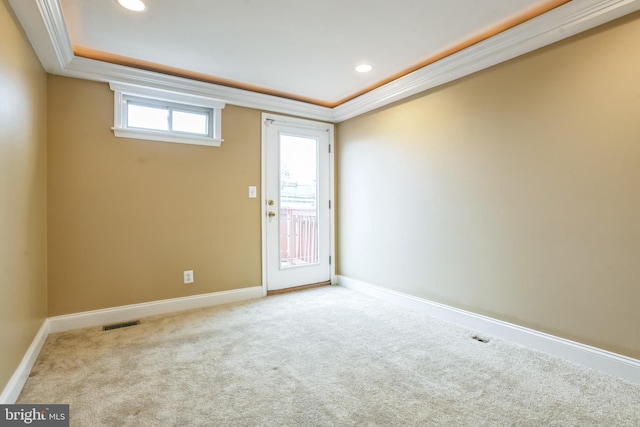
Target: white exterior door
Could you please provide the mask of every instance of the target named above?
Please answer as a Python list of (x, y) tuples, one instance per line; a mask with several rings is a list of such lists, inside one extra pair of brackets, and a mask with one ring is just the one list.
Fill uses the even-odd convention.
[(264, 114), (263, 119), (263, 226), (264, 232), (263, 259), (267, 268), (263, 275), (266, 283), (266, 290), (269, 291), (329, 281), (332, 276), (331, 257), (333, 232), (331, 206), (332, 165), (330, 147), (333, 137), (333, 125), (279, 116)]

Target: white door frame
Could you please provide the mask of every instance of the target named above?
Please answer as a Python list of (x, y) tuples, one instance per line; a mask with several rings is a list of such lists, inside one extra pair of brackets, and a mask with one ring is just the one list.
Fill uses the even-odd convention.
[(335, 215), (336, 209), (335, 196), (335, 180), (334, 155), (335, 151), (334, 124), (296, 118), (268, 113), (262, 113), (261, 124), (261, 201), (262, 263), (262, 281), (263, 295), (267, 296), (267, 231), (266, 227), (267, 211), (267, 201), (266, 197), (267, 191), (267, 179), (266, 175), (267, 167), (267, 130), (266, 125), (267, 121), (272, 121), (284, 124), (301, 127), (306, 127), (312, 129), (323, 129), (328, 131), (329, 135), (329, 145), (330, 149), (329, 158), (329, 198), (331, 202), (330, 221), (330, 255), (331, 259), (330, 270), (330, 276), (331, 284), (337, 284), (336, 273), (335, 240)]

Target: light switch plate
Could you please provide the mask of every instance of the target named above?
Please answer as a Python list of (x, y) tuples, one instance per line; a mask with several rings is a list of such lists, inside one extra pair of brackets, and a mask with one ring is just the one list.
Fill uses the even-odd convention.
[(249, 186), (248, 188), (248, 192), (249, 198), (257, 198), (257, 187), (255, 186)]

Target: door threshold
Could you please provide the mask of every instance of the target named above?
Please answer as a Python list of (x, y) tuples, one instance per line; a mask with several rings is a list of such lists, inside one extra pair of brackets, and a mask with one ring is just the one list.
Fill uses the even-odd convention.
[(276, 290), (267, 291), (267, 296), (275, 295), (293, 292), (314, 288), (323, 286), (327, 286), (331, 285), (331, 281), (322, 282), (311, 284)]

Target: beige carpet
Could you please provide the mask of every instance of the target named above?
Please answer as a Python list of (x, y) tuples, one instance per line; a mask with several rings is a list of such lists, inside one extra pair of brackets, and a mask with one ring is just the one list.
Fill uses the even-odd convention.
[(138, 326), (104, 332), (95, 328), (50, 335), (17, 403), (69, 403), (73, 426), (510, 426), (640, 426), (640, 387), (497, 339), (485, 344), (469, 338), (474, 332), (334, 286), (268, 297), (258, 300), (144, 319)]

